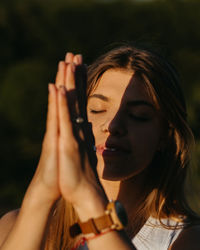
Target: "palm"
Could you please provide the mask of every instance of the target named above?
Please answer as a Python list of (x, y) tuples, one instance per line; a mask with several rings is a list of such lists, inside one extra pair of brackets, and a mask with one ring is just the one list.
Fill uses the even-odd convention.
[[(91, 131), (87, 123), (82, 124), (78, 126), (71, 121), (79, 114), (87, 122), (86, 107), (86, 100), (81, 99), (82, 105), (77, 105), (77, 93), (75, 90), (75, 77), (72, 63), (78, 65), (82, 63), (76, 59), (78, 58), (70, 53), (70, 57), (66, 58), (66, 62), (60, 62), (56, 78), (56, 82), (55, 85), (51, 84), (49, 86), (49, 99), (47, 121), (47, 128), (43, 143), (42, 152), (39, 164), (33, 179), (29, 189), (34, 190), (33, 186), (39, 186), (42, 194), (47, 200), (56, 201), (61, 195), (66, 200), (72, 202), (76, 199), (76, 193), (83, 193), (83, 189), (87, 187), (89, 182), (94, 186), (98, 185), (96, 170), (91, 168), (91, 166), (96, 166), (96, 157), (94, 152), (88, 153), (91, 146), (89, 144), (93, 143), (93, 137)], [(86, 85), (86, 81), (79, 76), (82, 85)], [(78, 94), (84, 94), (79, 92)]]
[[(87, 147), (84, 146), (88, 144), (84, 135), (88, 134), (90, 143), (92, 140), (91, 129), (89, 133), (87, 124), (76, 125), (72, 122), (79, 114), (87, 122), (86, 107), (86, 99), (84, 99), (84, 95), (85, 89), (75, 91), (75, 76), (73, 67), (73, 63), (75, 63), (77, 68), (76, 74), (76, 78), (79, 82), (80, 87), (85, 88), (86, 86), (86, 79), (81, 72), (81, 61), (76, 59), (78, 58), (70, 53), (66, 59), (66, 62), (62, 62), (59, 64), (59, 68), (56, 79), (56, 85), (59, 90), (57, 98), (58, 102), (58, 121), (59, 126), (58, 130), (59, 132), (58, 145), (59, 151), (58, 155), (59, 159), (59, 181), (58, 179), (61, 194), (67, 201), (72, 201), (75, 196), (85, 185), (88, 181), (90, 182), (95, 180), (95, 175), (90, 166), (92, 158), (96, 160), (94, 152), (92, 157), (88, 156)], [(81, 99), (81, 105), (76, 101)], [(95, 164), (95, 160), (93, 160), (93, 167)], [(80, 97), (76, 97), (80, 94)]]
[(58, 178), (58, 123), (57, 114), (56, 95), (57, 95), (55, 86), (50, 83), (49, 88), (48, 112), (47, 117), (47, 126), (42, 147), (42, 151), (39, 163), (36, 171), (28, 190), (32, 197), (34, 197), (34, 193), (37, 197), (39, 192), (39, 197), (42, 196), (44, 201), (51, 202), (57, 200), (61, 195), (59, 187)]

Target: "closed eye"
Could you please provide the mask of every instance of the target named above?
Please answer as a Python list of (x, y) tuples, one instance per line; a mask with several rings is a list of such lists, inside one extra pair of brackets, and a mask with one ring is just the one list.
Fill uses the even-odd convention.
[(138, 116), (131, 114), (129, 114), (129, 117), (134, 120), (136, 121), (145, 122), (150, 120), (152, 118), (143, 116)]
[(97, 114), (102, 113), (107, 111), (105, 110), (96, 110), (90, 109), (89, 112), (95, 114)]

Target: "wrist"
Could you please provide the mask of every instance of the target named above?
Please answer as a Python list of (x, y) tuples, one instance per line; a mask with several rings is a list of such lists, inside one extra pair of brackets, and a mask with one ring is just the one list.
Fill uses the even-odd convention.
[(87, 235), (92, 233), (96, 235), (112, 230), (116, 230), (119, 231), (123, 229), (127, 225), (128, 221), (126, 212), (122, 204), (118, 201), (109, 201), (107, 205), (105, 211), (104, 209), (104, 214), (96, 218), (94, 218), (96, 217), (90, 218), (86, 221), (80, 221), (79, 219), (78, 223), (73, 224), (70, 228), (70, 235), (73, 237), (78, 236), (76, 235), (82, 234)]
[(79, 199), (75, 200), (77, 201), (73, 203), (74, 208), (76, 211), (79, 217), (80, 221), (85, 221), (91, 218), (95, 218), (100, 216), (105, 213), (104, 212), (108, 203), (108, 199), (105, 194), (103, 190), (100, 188), (89, 187), (85, 188), (83, 192)]
[(46, 194), (42, 188), (38, 187), (29, 187), (26, 193), (22, 203), (22, 207), (26, 207), (30, 209), (49, 210), (52, 208), (56, 201), (56, 199), (53, 199), (47, 195)]

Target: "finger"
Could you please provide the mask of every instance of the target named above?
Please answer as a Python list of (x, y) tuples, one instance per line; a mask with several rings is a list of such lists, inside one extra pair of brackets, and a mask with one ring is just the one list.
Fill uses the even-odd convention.
[(67, 91), (74, 90), (75, 88), (75, 65), (73, 63), (69, 63), (66, 67), (65, 82), (65, 86)]
[(73, 59), (73, 63), (75, 63), (77, 65), (83, 64), (81, 63), (83, 62), (82, 55), (80, 54), (76, 55), (75, 55)]
[(46, 126), (46, 133), (47, 137), (52, 137), (52, 139), (56, 137), (58, 133), (58, 122), (57, 105), (57, 97), (56, 88), (54, 84), (49, 84), (48, 87), (49, 90), (48, 103), (47, 121)]
[(64, 85), (65, 81), (65, 77), (66, 65), (64, 61), (60, 61), (58, 65), (58, 70), (56, 76), (55, 84), (57, 88), (61, 85)]
[(87, 103), (86, 96), (86, 92), (87, 78), (87, 74), (86, 69), (84, 65), (78, 65), (76, 68), (75, 76), (75, 80), (76, 92), (78, 104), (79, 110), (80, 115), (84, 118), (86, 118), (86, 101)]
[(59, 127), (60, 137), (64, 139), (64, 141), (68, 142), (68, 144), (70, 144), (69, 142), (74, 141), (73, 130), (72, 124), (70, 116), (70, 112), (68, 106), (66, 95), (66, 90), (65, 86), (60, 86), (58, 92), (58, 107), (59, 123)]
[(67, 52), (65, 57), (65, 61), (68, 65), (68, 63), (72, 63), (73, 62), (74, 54), (70, 52)]

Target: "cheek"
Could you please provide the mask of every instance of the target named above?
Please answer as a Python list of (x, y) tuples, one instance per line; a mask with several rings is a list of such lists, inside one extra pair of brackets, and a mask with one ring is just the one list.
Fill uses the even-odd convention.
[(87, 120), (92, 124), (92, 131), (95, 138), (95, 140), (99, 129), (98, 128), (97, 123), (93, 121), (90, 119)]
[(101, 133), (101, 128), (102, 124), (105, 124), (106, 118), (106, 117), (102, 115), (98, 115), (90, 114), (88, 112), (88, 120), (92, 125), (92, 129), (95, 139), (97, 139), (100, 135), (102, 132)]
[(134, 133), (132, 129), (132, 132), (130, 136), (131, 138), (131, 146), (133, 151), (133, 155), (138, 157), (138, 160), (147, 160), (150, 162), (152, 159), (159, 146), (160, 138), (160, 127), (156, 124), (152, 123), (154, 124), (150, 124), (147, 126), (142, 126), (139, 128), (134, 130)]
[(88, 117), (88, 121), (92, 124), (92, 130), (95, 140), (95, 145), (99, 145), (97, 144), (102, 143), (100, 135), (100, 131), (98, 119), (95, 120), (90, 118), (91, 117)]

